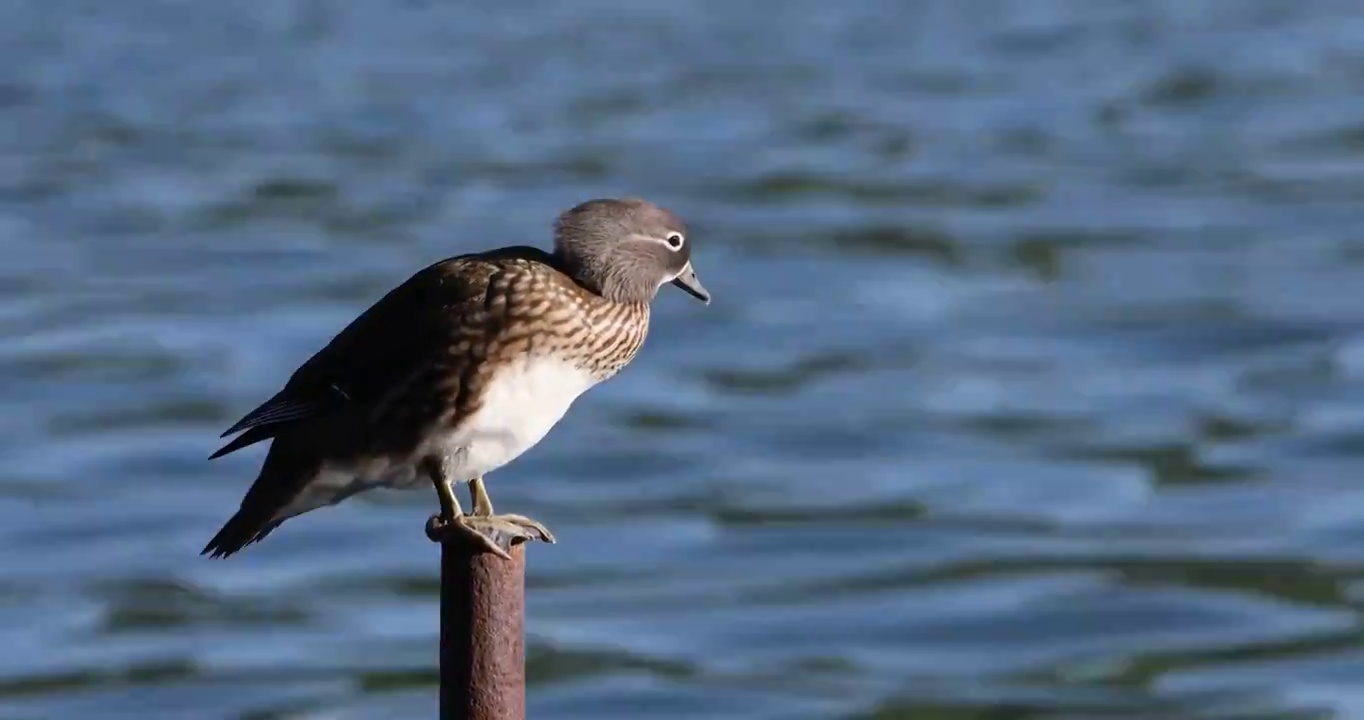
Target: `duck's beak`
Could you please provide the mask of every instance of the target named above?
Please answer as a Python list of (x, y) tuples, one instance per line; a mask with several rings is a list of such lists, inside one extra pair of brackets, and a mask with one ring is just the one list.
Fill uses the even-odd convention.
[(710, 302), (710, 295), (700, 282), (690, 263), (688, 263), (681, 273), (670, 283), (707, 304)]

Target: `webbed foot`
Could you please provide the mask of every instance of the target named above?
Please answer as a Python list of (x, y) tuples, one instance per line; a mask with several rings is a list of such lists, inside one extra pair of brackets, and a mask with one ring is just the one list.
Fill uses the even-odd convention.
[(474, 547), (491, 552), (505, 559), (511, 559), (510, 553), (512, 546), (520, 542), (537, 540), (552, 544), (556, 542), (552, 533), (542, 524), (525, 516), (510, 514), (485, 516), (460, 514), (448, 519), (438, 514), (428, 519), (426, 526), (427, 537), (434, 542), (460, 541), (472, 543)]

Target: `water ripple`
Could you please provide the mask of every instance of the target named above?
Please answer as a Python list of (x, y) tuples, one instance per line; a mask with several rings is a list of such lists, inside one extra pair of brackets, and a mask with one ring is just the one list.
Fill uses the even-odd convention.
[(680, 210), (695, 228), (697, 265), (717, 300), (707, 309), (665, 290), (648, 346), (634, 366), (584, 399), (535, 451), (488, 481), (500, 505), (544, 519), (562, 542), (534, 550), (528, 580), (528, 700), (536, 718), (1364, 718), (1352, 681), (1361, 671), (1361, 461), (1364, 457), (1364, 263), (1358, 228), (1364, 134), (1360, 12), (1344, 0), (1189, 2), (717, 3), (455, 6), (367, 0), (345, 4), (16, 3), (0, 8), (0, 109), (13, 131), (0, 137), (0, 584), (0, 716), (339, 718), (434, 714), (438, 552), (422, 536), (429, 495), (367, 497), (296, 520), (232, 562), (208, 563), (196, 554), (254, 476), (257, 451), (208, 463), (218, 431), (263, 398), (356, 312), (415, 269), (444, 256), (505, 243), (545, 244), (553, 213), (590, 195), (641, 194)]

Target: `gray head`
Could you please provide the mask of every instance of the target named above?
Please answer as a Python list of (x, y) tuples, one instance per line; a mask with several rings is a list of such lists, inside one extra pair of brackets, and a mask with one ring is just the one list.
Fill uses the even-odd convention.
[(620, 302), (650, 302), (664, 283), (671, 283), (706, 303), (711, 299), (691, 267), (691, 242), (684, 222), (672, 213), (644, 200), (633, 198), (588, 200), (562, 213), (555, 223), (555, 254), (566, 270), (579, 282), (608, 299)]

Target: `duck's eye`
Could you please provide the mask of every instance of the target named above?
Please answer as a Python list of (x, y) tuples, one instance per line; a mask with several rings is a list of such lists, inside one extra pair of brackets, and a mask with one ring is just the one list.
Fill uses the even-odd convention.
[(666, 237), (666, 241), (670, 248), (675, 250), (681, 248), (684, 242), (684, 239), (682, 235), (678, 233), (671, 233)]

